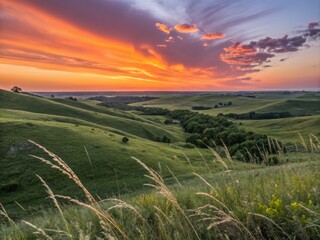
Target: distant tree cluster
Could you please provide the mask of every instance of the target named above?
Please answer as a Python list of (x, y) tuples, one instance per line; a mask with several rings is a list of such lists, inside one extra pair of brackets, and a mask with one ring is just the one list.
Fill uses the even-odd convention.
[(146, 96), (120, 96), (110, 97), (100, 96), (97, 96), (89, 98), (90, 99), (103, 102), (104, 103), (116, 103), (129, 104), (139, 102), (149, 101), (152, 100), (157, 99), (156, 97)]
[(193, 105), (192, 110), (207, 110), (211, 109), (211, 107), (201, 106), (194, 106)]
[(138, 106), (134, 108), (136, 109), (135, 110), (143, 112), (146, 115), (167, 115), (171, 112), (169, 110), (161, 108), (155, 107), (146, 107)]
[(232, 102), (230, 101), (226, 103), (224, 103), (220, 102), (213, 107), (218, 108), (219, 108), (231, 106), (232, 104)]
[(69, 96), (71, 97), (67, 97), (64, 99), (72, 100), (73, 101), (77, 101), (77, 98), (75, 97)]
[(254, 158), (257, 161), (262, 161), (264, 156), (260, 153), (264, 153), (272, 154), (276, 152), (276, 144), (270, 146), (270, 140), (268, 136), (251, 132), (247, 132), (238, 128), (233, 122), (229, 121), (222, 115), (216, 117), (198, 113), (192, 112), (188, 110), (175, 110), (169, 114), (172, 118), (180, 121), (181, 125), (186, 132), (191, 134), (185, 141), (200, 147), (208, 147), (222, 146), (225, 144), (229, 149), (232, 156), (241, 161), (249, 161)]
[[(219, 102), (218, 104), (214, 105), (214, 108), (218, 108), (227, 107), (232, 105), (232, 102), (231, 101), (226, 103)], [(193, 105), (192, 110), (207, 110), (212, 109), (212, 107), (206, 106), (194, 106)]]
[(223, 116), (224, 116), (228, 118), (239, 119), (249, 120), (252, 119), (271, 119), (284, 118), (293, 117), (295, 116), (288, 112), (275, 112), (263, 113), (250, 112), (246, 113), (238, 114), (233, 113), (225, 114), (225, 115), (221, 113), (218, 115)]

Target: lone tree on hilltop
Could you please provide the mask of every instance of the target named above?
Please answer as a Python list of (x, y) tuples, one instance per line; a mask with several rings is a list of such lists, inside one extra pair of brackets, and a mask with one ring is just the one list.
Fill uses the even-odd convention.
[(21, 93), (22, 91), (23, 90), (19, 87), (15, 86), (12, 88), (11, 89), (12, 92)]
[(123, 137), (122, 140), (123, 143), (128, 143), (129, 139), (128, 137)]

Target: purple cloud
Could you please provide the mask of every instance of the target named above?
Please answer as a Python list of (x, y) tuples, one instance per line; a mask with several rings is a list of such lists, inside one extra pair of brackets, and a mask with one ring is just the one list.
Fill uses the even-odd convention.
[[(248, 73), (248, 71), (257, 71), (261, 70), (261, 66), (265, 68), (273, 67), (269, 64), (263, 65), (265, 63), (272, 62), (269, 60), (279, 54), (287, 53), (292, 52), (296, 52), (300, 50), (309, 46), (309, 45), (305, 43), (309, 40), (314, 40), (319, 37), (320, 29), (316, 28), (320, 25), (317, 22), (309, 23), (308, 30), (300, 31), (298, 36), (288, 37), (290, 36), (286, 35), (280, 38), (275, 38), (267, 37), (263, 39), (256, 41), (252, 41), (248, 44), (244, 44), (237, 42), (230, 46), (231, 47), (224, 48), (224, 53), (220, 55), (221, 60), (231, 65), (233, 69), (239, 72), (239, 74)], [(282, 62), (288, 58), (283, 58), (279, 60)]]

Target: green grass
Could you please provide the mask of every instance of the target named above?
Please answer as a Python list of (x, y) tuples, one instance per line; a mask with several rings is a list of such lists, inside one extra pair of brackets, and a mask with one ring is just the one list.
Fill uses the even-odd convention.
[[(10, 154), (9, 149), (13, 147), (17, 148), (26, 143), (30, 139), (46, 146), (51, 150), (58, 153), (75, 171), (94, 192), (102, 197), (118, 194), (119, 189), (123, 192), (129, 192), (141, 186), (142, 180), (141, 169), (136, 167), (130, 157), (135, 156), (145, 160), (151, 165), (156, 167), (159, 161), (163, 166), (166, 173), (166, 165), (180, 175), (184, 175), (185, 171), (191, 168), (184, 154), (194, 160), (195, 168), (203, 168), (201, 157), (195, 149), (182, 149), (166, 144), (154, 142), (130, 135), (128, 145), (121, 142), (122, 136), (110, 131), (93, 127), (53, 121), (25, 120), (1, 119), (1, 136), (6, 136), (5, 141), (1, 141), (0, 147), (1, 159), (1, 167), (7, 170), (1, 174), (0, 181), (3, 185), (13, 182), (18, 184), (19, 188), (13, 192), (1, 192), (0, 201), (4, 204), (9, 204), (13, 209), (17, 209), (14, 203), (13, 198), (25, 207), (43, 202), (45, 193), (36, 190), (41, 186), (34, 174), (39, 174), (47, 179), (49, 183), (54, 185), (56, 190), (73, 194), (79, 194), (74, 187), (61, 184), (60, 174), (56, 174), (50, 169), (44, 168), (42, 164), (27, 155), (36, 152), (25, 147)], [(83, 147), (86, 147), (92, 160), (93, 169), (92, 170)], [(204, 156), (208, 154), (203, 152)]]
[[(310, 160), (303, 162), (243, 171), (222, 172), (218, 173), (214, 171), (201, 175), (206, 182), (198, 178), (187, 180), (182, 180), (179, 184), (163, 186), (160, 180), (155, 179), (153, 184), (159, 190), (139, 192), (139, 194), (118, 196), (118, 200), (106, 201), (94, 207), (101, 213), (105, 211), (109, 213), (129, 239), (228, 239), (232, 238), (242, 239), (317, 239), (320, 235), (320, 228), (318, 224), (320, 220), (320, 196), (318, 192), (320, 188), (320, 168), (319, 155), (310, 155)], [(107, 233), (121, 239), (118, 231), (113, 232), (102, 227), (96, 215), (85, 207), (75, 206), (64, 206), (63, 215), (70, 227), (69, 232), (75, 238), (86, 237), (90, 239), (98, 237), (104, 238)], [(28, 218), (27, 220), (50, 235), (55, 239), (63, 239), (62, 231), (66, 230), (62, 220), (57, 211), (51, 210), (42, 211), (42, 216)], [(0, 225), (1, 232), (0, 237), (16, 239), (35, 239), (34, 230), (22, 222), (14, 226)], [(133, 165), (142, 168), (136, 161)], [(54, 229), (59, 231), (51, 231), (46, 229)], [(232, 163), (226, 162), (230, 167)], [(153, 176), (149, 169), (149, 175)]]
[(298, 117), (278, 119), (264, 120), (239, 120), (236, 122), (241, 123), (240, 127), (250, 131), (256, 132), (268, 135), (276, 138), (283, 141), (290, 142), (302, 142), (299, 136), (299, 132), (306, 140), (310, 134), (313, 134), (320, 138), (320, 116), (307, 116), (305, 117)]
[[(41, 228), (55, 239), (67, 239), (60, 231), (68, 230), (75, 239), (107, 238), (104, 234), (110, 234), (121, 239), (118, 232), (111, 228), (107, 231), (94, 213), (85, 207), (71, 206), (70, 201), (58, 199), (63, 207), (63, 219), (58, 213), (36, 174), (43, 178), (56, 194), (61, 194), (85, 201), (84, 194), (75, 183), (63, 174), (29, 155), (46, 156), (39, 149), (28, 143), (28, 139), (35, 141), (61, 157), (74, 171), (96, 199), (116, 198), (131, 204), (130, 209), (124, 202), (108, 212), (130, 239), (197, 239), (197, 235), (202, 239), (250, 239), (250, 234), (256, 239), (262, 238), (269, 239), (315, 239), (320, 238), (319, 219), (320, 162), (319, 153), (302, 152), (279, 155), (280, 165), (270, 167), (216, 158), (208, 149), (188, 149), (179, 147), (187, 136), (178, 124), (164, 125), (164, 116), (150, 116), (132, 112), (117, 111), (96, 105), (96, 101), (85, 100), (73, 101), (62, 99), (48, 99), (12, 93), (0, 90), (0, 155), (1, 167), (0, 184), (0, 200), (17, 225), (0, 224), (0, 239), (35, 239), (39, 238), (31, 227), (21, 222), (21, 218), (27, 220)], [(143, 103), (152, 106), (168, 107), (170, 109), (189, 109), (193, 106), (210, 106), (219, 102), (233, 101), (232, 107), (200, 112), (216, 114), (220, 111), (234, 112), (263, 111), (273, 109), (285, 109), (296, 113), (317, 114), (319, 109), (316, 104), (319, 100), (319, 94), (299, 94), (285, 95), (277, 93), (264, 94), (259, 92), (254, 99), (245, 97), (208, 95), (192, 96), (167, 96)], [(266, 134), (288, 142), (300, 142), (298, 131), (306, 138), (311, 133), (319, 137), (320, 115), (270, 120), (241, 120), (240, 128)], [(151, 175), (131, 157), (137, 157), (148, 166), (157, 170), (162, 177), (164, 182), (156, 176), (155, 189), (142, 185), (153, 181), (144, 177), (146, 173)], [(92, 206), (102, 213), (116, 204), (108, 201)], [(168, 144), (150, 141), (157, 136), (166, 135), (172, 139), (173, 143)], [(207, 183), (194, 176), (194, 171), (206, 179)], [(129, 141), (126, 145), (121, 141), (123, 136), (129, 137)], [(202, 191), (207, 196), (195, 194)], [(64, 225), (64, 217), (69, 229)]]
[(259, 109), (259, 112), (265, 113), (270, 112), (284, 112), (288, 111), (292, 114), (297, 116), (306, 115), (319, 115), (320, 113), (320, 98), (316, 99), (313, 99), (309, 100), (309, 98), (305, 99), (304, 98), (300, 98), (298, 99), (292, 100), (288, 100), (274, 104), (271, 106), (267, 106), (263, 108)]
[[(78, 120), (82, 120), (104, 126), (110, 127), (141, 137), (153, 140), (158, 136), (166, 135), (173, 141), (181, 141), (181, 139), (177, 139), (172, 133), (163, 128), (156, 126), (149, 122), (144, 122), (140, 120), (133, 120), (129, 118), (120, 117), (93, 111), (56, 102), (52, 100), (48, 99), (25, 95), (7, 92), (7, 91), (0, 90), (0, 101), (1, 103), (0, 108), (4, 109), (21, 110), (29, 112), (47, 114), (74, 118)], [(84, 105), (78, 102), (77, 106)]]
[[(215, 94), (191, 95), (164, 96), (158, 99), (145, 102), (141, 102), (132, 104), (137, 106), (156, 107), (166, 108), (170, 110), (183, 109), (192, 110), (192, 106), (198, 106), (213, 107), (209, 110), (197, 111), (208, 114), (215, 115), (219, 113), (244, 113), (253, 111), (258, 112), (275, 112), (288, 111), (293, 114), (300, 115), (313, 115), (320, 114), (320, 95), (317, 93), (299, 93), (288, 95), (278, 93), (261, 93), (255, 94), (256, 98), (250, 98), (242, 96), (223, 95)], [(220, 102), (227, 103), (230, 101), (233, 102), (231, 106), (219, 108), (212, 108)]]
[[(38, 191), (40, 184), (34, 174), (39, 174), (48, 180), (58, 192), (70, 194), (76, 196), (81, 196), (74, 186), (62, 181), (61, 176), (51, 169), (44, 168), (42, 164), (27, 155), (37, 153), (26, 141), (30, 139), (39, 143), (58, 153), (75, 171), (94, 193), (102, 197), (111, 196), (115, 194), (133, 191), (141, 187), (143, 180), (141, 169), (136, 167), (132, 161), (131, 156), (139, 157), (155, 168), (160, 162), (167, 177), (172, 175), (168, 173), (167, 166), (180, 176), (184, 176), (186, 172), (192, 168), (185, 157), (188, 156), (192, 159), (193, 167), (199, 170), (205, 169), (202, 158), (196, 149), (186, 149), (179, 147), (177, 143), (168, 144), (151, 141), (147, 138), (169, 133), (173, 140), (183, 142), (185, 138), (183, 131), (178, 125), (166, 125), (149, 120), (135, 114), (135, 118), (142, 118), (139, 122), (123, 117), (108, 115), (107, 112), (112, 110), (106, 109), (106, 113), (101, 113), (104, 109), (99, 106), (91, 106), (92, 110), (97, 107), (98, 112), (80, 109), (85, 103), (79, 102), (72, 103), (73, 107), (45, 99), (0, 91), (3, 101), (1, 102), (0, 131), (1, 138), (0, 147), (1, 167), (6, 171), (1, 171), (0, 180), (0, 202), (6, 205), (15, 218), (19, 218), (23, 213), (15, 202), (16, 201), (27, 209), (40, 208), (48, 202), (45, 198), (45, 192)], [(84, 147), (86, 147), (92, 160), (92, 169), (88, 160)], [(129, 136), (129, 143), (124, 145), (121, 141), (123, 136)], [(204, 156), (211, 154), (208, 150), (200, 150)], [(239, 163), (239, 169), (247, 165)], [(118, 111), (119, 114), (127, 115), (129, 114)], [(115, 128), (115, 124), (119, 124), (119, 128)], [(99, 117), (105, 121), (100, 122)], [(64, 102), (68, 100), (60, 100)], [(217, 171), (221, 168), (217, 167)]]

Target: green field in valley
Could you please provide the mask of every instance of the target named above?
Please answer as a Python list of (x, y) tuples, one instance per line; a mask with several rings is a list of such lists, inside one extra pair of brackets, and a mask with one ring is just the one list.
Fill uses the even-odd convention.
[[(135, 103), (131, 105), (150, 107), (157, 107), (166, 108), (170, 110), (179, 109), (185, 109), (192, 110), (192, 107), (199, 106), (211, 107), (212, 109), (200, 111), (207, 114), (216, 115), (220, 113), (242, 113), (255, 111), (256, 112), (276, 112), (289, 111), (295, 115), (315, 115), (320, 114), (319, 106), (320, 104), (320, 93), (298, 93), (286, 94), (279, 92), (270, 92), (271, 93), (241, 94), (243, 96), (237, 96), (240, 94), (234, 94), (230, 93), (226, 94), (218, 94), (186, 95), (165, 96), (151, 101)], [(216, 108), (213, 107), (221, 102), (224, 103), (232, 102), (231, 106)], [(255, 96), (254, 98), (247, 96)]]

